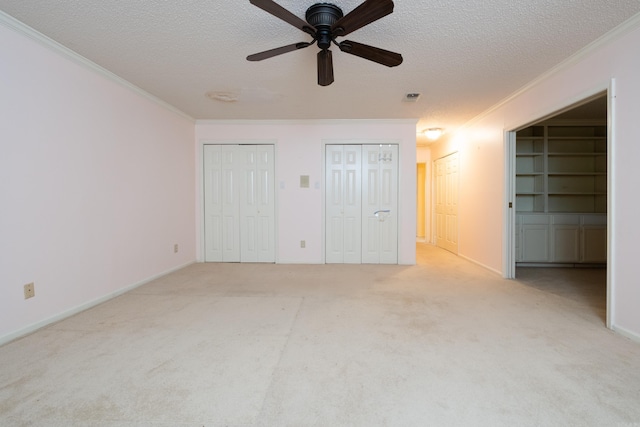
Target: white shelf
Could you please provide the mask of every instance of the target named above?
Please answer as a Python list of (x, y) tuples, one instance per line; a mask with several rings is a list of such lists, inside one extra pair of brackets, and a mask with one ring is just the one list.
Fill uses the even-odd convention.
[(607, 136), (606, 126), (600, 123), (564, 124), (545, 123), (518, 131), (516, 139), (516, 211), (520, 213), (606, 213), (607, 169)]

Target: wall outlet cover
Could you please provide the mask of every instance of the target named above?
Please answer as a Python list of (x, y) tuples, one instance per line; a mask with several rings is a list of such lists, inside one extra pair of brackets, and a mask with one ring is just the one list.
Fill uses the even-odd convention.
[(35, 295), (35, 290), (34, 283), (24, 284), (24, 298), (26, 299), (33, 298)]

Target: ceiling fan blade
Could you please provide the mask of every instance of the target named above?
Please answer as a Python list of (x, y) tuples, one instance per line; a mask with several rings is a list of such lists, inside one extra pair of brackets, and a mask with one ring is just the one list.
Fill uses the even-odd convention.
[(306, 22), (278, 4), (271, 0), (250, 0), (250, 3), (260, 8), (278, 18), (315, 37), (315, 29)]
[(321, 86), (327, 86), (334, 82), (333, 66), (332, 59), (332, 52), (327, 49), (325, 50), (320, 50), (317, 55), (318, 59), (318, 84)]
[(392, 0), (366, 0), (356, 8), (335, 23), (332, 28), (332, 33), (337, 36), (344, 36), (389, 14), (393, 12), (394, 4)]
[(303, 42), (293, 44), (272, 49), (258, 53), (247, 56), (247, 60), (252, 61), (260, 61), (266, 59), (286, 53), (305, 48), (311, 45), (311, 43)]
[(403, 58), (401, 54), (396, 53), (375, 47), (347, 40), (339, 43), (340, 50), (346, 53), (350, 54), (378, 63), (391, 67), (398, 66), (403, 62)]

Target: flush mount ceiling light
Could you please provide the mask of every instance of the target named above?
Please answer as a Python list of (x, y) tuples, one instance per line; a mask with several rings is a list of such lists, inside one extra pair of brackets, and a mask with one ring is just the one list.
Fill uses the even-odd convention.
[(426, 137), (431, 140), (435, 140), (439, 138), (442, 134), (443, 133), (443, 129), (439, 128), (430, 128), (423, 131), (423, 132)]

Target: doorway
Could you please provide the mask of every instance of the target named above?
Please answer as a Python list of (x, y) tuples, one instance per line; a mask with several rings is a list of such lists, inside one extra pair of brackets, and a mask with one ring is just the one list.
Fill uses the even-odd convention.
[[(607, 93), (601, 93), (566, 109), (507, 134), (510, 193), (512, 208), (507, 216), (511, 238), (507, 258), (507, 278), (531, 277), (532, 271), (541, 276), (562, 275), (568, 277), (579, 277), (579, 274), (568, 274), (565, 269), (600, 269), (591, 276), (600, 278), (601, 295), (607, 295), (601, 305), (609, 307), (608, 280), (605, 268), (608, 262), (608, 160), (611, 147), (609, 101)], [(608, 308), (605, 321), (610, 325)]]
[(325, 210), (325, 263), (347, 263), (396, 264), (398, 260), (398, 144), (349, 144), (347, 145), (326, 145), (325, 150)]

